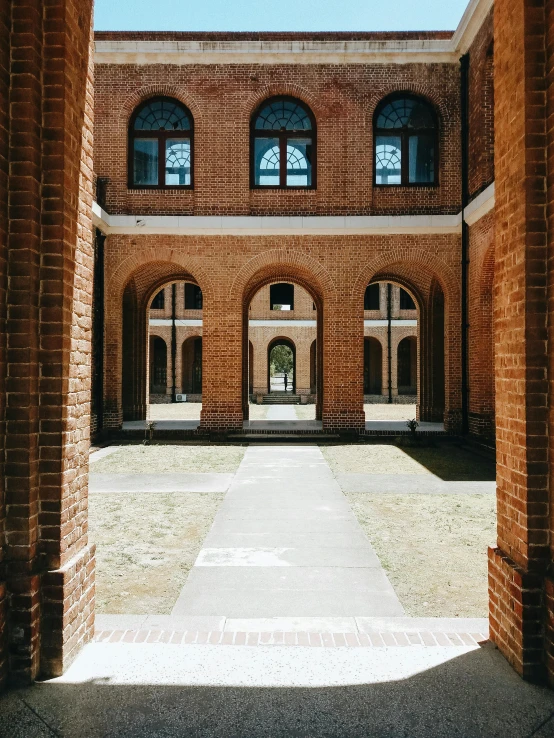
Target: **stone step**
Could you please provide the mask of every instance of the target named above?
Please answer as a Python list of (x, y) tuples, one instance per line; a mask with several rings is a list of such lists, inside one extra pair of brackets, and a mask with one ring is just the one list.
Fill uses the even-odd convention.
[(282, 393), (273, 393), (268, 395), (264, 395), (262, 404), (266, 405), (271, 404), (291, 404), (295, 405), (300, 404), (300, 396)]

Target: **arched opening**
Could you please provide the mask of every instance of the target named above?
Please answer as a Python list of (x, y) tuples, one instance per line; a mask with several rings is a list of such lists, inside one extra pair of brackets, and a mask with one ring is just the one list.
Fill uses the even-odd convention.
[(381, 395), (382, 389), (382, 347), (380, 341), (373, 337), (366, 337), (364, 340), (364, 394), (369, 395)]
[(165, 397), (167, 389), (167, 344), (160, 336), (150, 335), (150, 370), (149, 374), (150, 396), (152, 400), (152, 395), (157, 395)]
[[(157, 263), (144, 264), (131, 278), (124, 289), (122, 307), (121, 395), (123, 421), (144, 421), (149, 417), (154, 420), (199, 420), (201, 407), (202, 377), (202, 291), (194, 279), (175, 264)], [(190, 337), (200, 339), (189, 344), (184, 345)], [(194, 407), (187, 405), (191, 400), (196, 403)], [(165, 348), (165, 367), (164, 362), (162, 344)]]
[(185, 340), (182, 345), (182, 393), (186, 395), (189, 401), (194, 398), (196, 400), (201, 400), (202, 390), (202, 337), (196, 336)]
[(268, 381), (269, 393), (275, 395), (295, 395), (296, 379), (296, 348), (293, 342), (285, 338), (276, 338), (271, 341), (268, 346)]
[(417, 395), (417, 340), (415, 336), (408, 336), (399, 341), (397, 352), (397, 383), (399, 395)]
[(420, 399), (420, 377), (419, 356), (420, 324), (422, 297), (407, 279), (388, 273), (376, 277), (366, 288), (364, 294), (364, 346), (363, 385), (366, 425), (375, 421), (393, 421), (399, 423), (398, 430), (404, 430), (404, 421), (418, 416)]
[[(243, 364), (243, 420), (257, 423), (267, 420), (280, 420), (310, 422), (321, 421), (322, 376), (321, 333), (322, 298), (319, 290), (314, 289), (308, 280), (288, 269), (281, 272), (274, 268), (265, 270), (252, 280), (246, 289), (244, 301)], [(289, 410), (278, 411), (270, 407), (278, 404), (290, 406)], [(250, 414), (250, 403), (268, 408), (259, 407)]]

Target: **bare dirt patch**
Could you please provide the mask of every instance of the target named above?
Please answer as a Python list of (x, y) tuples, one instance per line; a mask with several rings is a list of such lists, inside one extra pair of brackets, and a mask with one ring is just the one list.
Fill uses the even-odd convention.
[(249, 405), (249, 420), (265, 420), (267, 417), (268, 405), (259, 405), (253, 403)]
[(245, 453), (245, 447), (241, 446), (208, 445), (204, 446), (156, 444), (152, 445), (136, 445), (122, 446), (111, 455), (91, 463), (91, 473), (153, 473), (178, 472), (231, 473), (236, 471)]
[(322, 446), (321, 451), (334, 472), (380, 474), (414, 474), (418, 475), (433, 474), (446, 481), (495, 481), (495, 465), (493, 459), (488, 459), (457, 446), (449, 445), (440, 445), (430, 447), (400, 448), (394, 445), (360, 444), (350, 445)]
[(364, 407), (366, 421), (379, 420), (388, 420), (395, 421), (412, 419), (416, 417), (416, 406), (413, 404), (365, 404)]
[(307, 405), (297, 405), (293, 406), (298, 420), (315, 420), (315, 404), (311, 404)]
[(155, 493), (149, 494), (130, 494), (90, 495), (89, 502), (91, 539), (97, 544), (96, 594), (97, 612), (113, 614), (170, 614), (225, 494), (179, 493)]
[(407, 614), (416, 617), (487, 617), (488, 609), (487, 580), (487, 546), (496, 540), (496, 503), (494, 495), (372, 495), (360, 493), (346, 493), (347, 497), (362, 527), (368, 536)]
[(199, 420), (202, 407), (202, 403), (169, 403), (167, 404), (150, 404), (149, 409), (149, 419), (154, 421), (159, 420)]

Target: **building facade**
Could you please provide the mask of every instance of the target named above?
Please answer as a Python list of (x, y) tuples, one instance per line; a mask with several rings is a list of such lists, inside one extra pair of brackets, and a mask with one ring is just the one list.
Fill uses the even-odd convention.
[(84, 0), (0, 4), (0, 99), (0, 478), (0, 683), (20, 684), (61, 673), (94, 631), (94, 547), (89, 544), (87, 524), (88, 449), (91, 433), (119, 428), (124, 420), (148, 417), (149, 325), (152, 300), (161, 289), (184, 281), (202, 290), (202, 432), (224, 433), (241, 427), (249, 412), (249, 313), (258, 293), (276, 284), (295, 285), (315, 306), (316, 412), (325, 429), (354, 432), (363, 427), (365, 302), (367, 286), (389, 283), (409, 293), (417, 308), (417, 400), (420, 419), (443, 419), (447, 429), (497, 441), (498, 546), (489, 549), (490, 636), (522, 676), (554, 680), (552, 485), (552, 259), (552, 126), (554, 13), (551, 0), (472, 0), (455, 34), (98, 34), (93, 50), (91, 1)]

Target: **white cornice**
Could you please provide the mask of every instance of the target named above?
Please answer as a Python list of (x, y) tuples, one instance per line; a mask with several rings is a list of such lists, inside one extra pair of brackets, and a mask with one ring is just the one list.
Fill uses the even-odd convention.
[(477, 33), (481, 27), (487, 15), (493, 6), (495, 0), (470, 0), (470, 1), (452, 38), (452, 45), (459, 55), (466, 53), (470, 47)]
[(494, 182), (468, 204), (464, 210), (464, 221), (471, 226), (484, 216), (487, 213), (493, 209), (495, 204), (495, 185)]
[(352, 216), (271, 216), (267, 217), (249, 216), (155, 216), (109, 215), (95, 203), (93, 207), (93, 224), (105, 234), (143, 235), (224, 236), (323, 235), (436, 234), (456, 234), (461, 232), (461, 215)]
[(99, 40), (95, 41), (95, 64), (128, 64), (139, 65), (170, 64), (174, 65), (251, 64), (359, 64), (458, 63), (459, 57), (467, 51), (493, 4), (493, 0), (471, 0), (456, 30), (450, 39), (427, 39), (347, 40), (333, 39), (293, 40), (202, 39), (174, 40), (125, 40), (119, 39)]
[(182, 65), (239, 64), (395, 64), (418, 63), (457, 63), (458, 59), (450, 39), (359, 41), (320, 40), (308, 41), (257, 41), (247, 40), (225, 41), (170, 41), (166, 40), (148, 41), (98, 40), (95, 45), (95, 64), (128, 64), (139, 65), (162, 64)]

